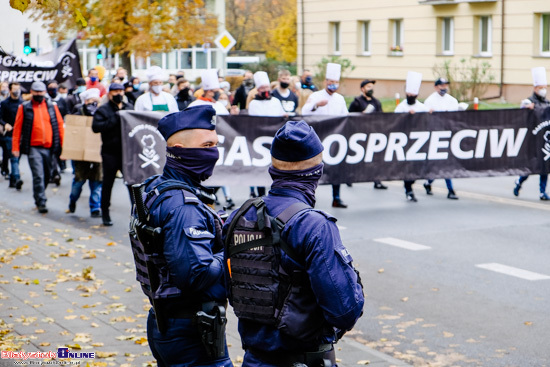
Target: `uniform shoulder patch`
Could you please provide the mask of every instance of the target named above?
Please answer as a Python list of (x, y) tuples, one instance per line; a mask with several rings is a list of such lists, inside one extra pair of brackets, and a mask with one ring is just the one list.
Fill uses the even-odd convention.
[(213, 234), (206, 229), (204, 229), (193, 227), (187, 227), (189, 228), (184, 228), (184, 231), (187, 236), (187, 237), (195, 239), (211, 239), (215, 238), (214, 234)]

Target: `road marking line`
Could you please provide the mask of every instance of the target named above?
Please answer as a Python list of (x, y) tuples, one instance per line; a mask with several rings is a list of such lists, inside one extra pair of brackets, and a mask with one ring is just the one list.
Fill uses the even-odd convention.
[(431, 247), (419, 244), (394, 238), (388, 237), (389, 238), (384, 238), (374, 239), (375, 243), (376, 242), (382, 243), (401, 248), (413, 251), (429, 250)]
[(523, 279), (532, 281), (541, 280), (546, 280), (550, 279), (550, 276), (529, 271), (497, 263), (489, 263), (485, 264), (480, 264), (476, 265), (476, 267), (496, 272), (516, 277)]

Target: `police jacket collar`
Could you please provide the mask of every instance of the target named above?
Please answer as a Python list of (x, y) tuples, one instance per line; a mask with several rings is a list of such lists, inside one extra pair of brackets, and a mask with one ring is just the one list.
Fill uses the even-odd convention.
[(187, 184), (192, 187), (198, 188), (201, 185), (195, 181), (188, 176), (180, 172), (179, 172), (172, 168), (168, 167), (165, 166), (162, 176), (163, 179), (169, 179), (181, 181)]
[(294, 198), (308, 205), (312, 206), (312, 203), (309, 201), (307, 196), (305, 195), (300, 191), (287, 188), (271, 188), (269, 192), (269, 196), (278, 197), (289, 197)]

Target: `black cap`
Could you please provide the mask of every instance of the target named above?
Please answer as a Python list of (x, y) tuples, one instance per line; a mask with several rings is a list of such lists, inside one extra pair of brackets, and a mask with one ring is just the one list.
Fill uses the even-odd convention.
[(123, 90), (125, 89), (123, 85), (119, 83), (112, 83), (109, 87), (109, 91), (118, 90)]
[(445, 78), (438, 78), (435, 82), (435, 86), (446, 84), (450, 84), (450, 82)]
[(76, 81), (76, 86), (85, 86), (86, 84), (86, 82), (84, 78), (78, 78)]
[(360, 85), (361, 88), (365, 86), (367, 84), (371, 83), (375, 84), (376, 82), (375, 80), (367, 79), (366, 79), (362, 81)]

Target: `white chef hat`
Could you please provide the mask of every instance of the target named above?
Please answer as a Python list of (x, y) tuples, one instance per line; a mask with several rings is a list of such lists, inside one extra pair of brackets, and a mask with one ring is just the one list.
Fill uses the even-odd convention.
[(270, 86), (270, 81), (268, 75), (265, 71), (259, 71), (255, 73), (254, 74), (254, 81), (256, 88), (258, 88), (264, 86)]
[(340, 80), (341, 72), (341, 66), (340, 64), (332, 63), (328, 63), (326, 69), (326, 76), (325, 78), (329, 80), (334, 80), (338, 81)]
[(414, 95), (418, 95), (422, 80), (422, 74), (417, 72), (409, 71), (407, 75), (406, 84), (406, 93)]
[(79, 95), (82, 101), (84, 102), (87, 100), (94, 98), (99, 99), (100, 97), (100, 90), (97, 88), (92, 88), (80, 93), (80, 95)]
[(156, 80), (164, 81), (166, 79), (163, 70), (158, 66), (151, 66), (147, 71), (147, 77), (149, 82)]
[(220, 87), (217, 71), (216, 69), (206, 69), (208, 70), (203, 70), (201, 73), (201, 85), (203, 90), (206, 91), (210, 90), (219, 89)]
[(547, 82), (546, 70), (545, 67), (536, 67), (531, 69), (532, 73), (533, 80), (533, 84), (535, 87), (538, 86), (544, 86), (548, 85)]

